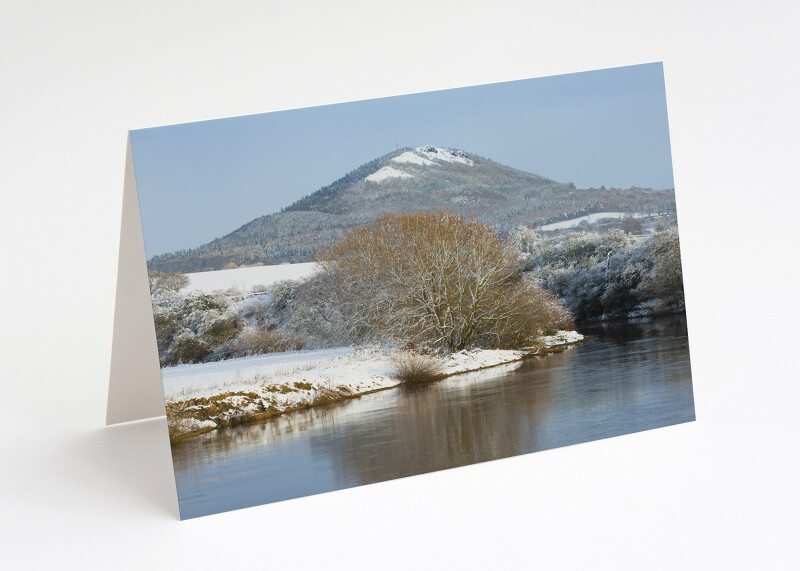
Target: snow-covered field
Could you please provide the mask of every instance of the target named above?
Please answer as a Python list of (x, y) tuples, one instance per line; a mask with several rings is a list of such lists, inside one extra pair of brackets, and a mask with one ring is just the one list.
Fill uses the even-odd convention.
[(256, 285), (268, 285), (283, 280), (300, 280), (310, 276), (317, 270), (317, 264), (313, 262), (303, 263), (248, 267), (226, 270), (193, 273), (185, 274), (189, 277), (190, 283), (185, 289), (188, 291), (195, 290), (203, 291), (224, 290), (231, 288), (237, 288), (246, 292)]
[(539, 229), (545, 231), (564, 229), (578, 226), (581, 222), (586, 221), (589, 223), (594, 223), (602, 219), (612, 218), (619, 219), (629, 216), (636, 218), (641, 218), (647, 216), (642, 213), (612, 212), (600, 212), (564, 221), (549, 224), (541, 226)]

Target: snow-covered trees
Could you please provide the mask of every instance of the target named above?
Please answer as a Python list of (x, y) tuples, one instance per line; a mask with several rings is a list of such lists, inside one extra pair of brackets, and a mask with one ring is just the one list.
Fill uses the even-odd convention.
[(643, 296), (659, 299), (659, 310), (671, 310), (682, 309), (685, 303), (683, 288), (683, 281), (679, 239), (677, 227), (673, 227), (665, 231), (660, 232), (643, 245), (641, 258), (647, 263), (642, 274), (642, 280), (639, 286), (639, 290)]
[(388, 215), (349, 232), (319, 257), (320, 271), (304, 281), (282, 281), (247, 292), (236, 290), (208, 292), (186, 291), (187, 276), (154, 272), (149, 274), (161, 366), (224, 359), (276, 351), (339, 346), (365, 341), (454, 351), (469, 347), (519, 347), (529, 344), (542, 330), (571, 327), (572, 314), (577, 319), (617, 318), (683, 310), (684, 301), (677, 229), (666, 228), (643, 240), (615, 228), (605, 232), (574, 232), (564, 235), (550, 236), (520, 227), (504, 239), (488, 225), (447, 212)]
[(200, 292), (191, 292), (183, 294), (173, 289), (153, 289), (153, 306), (155, 327), (160, 360), (162, 366), (174, 365), (179, 363), (196, 362), (212, 358), (214, 353), (231, 341), (242, 331), (243, 323), (229, 297), (221, 292), (208, 293)]
[(621, 230), (615, 229), (605, 233), (574, 232), (564, 236), (543, 237), (531, 231), (522, 229), (515, 231), (512, 236), (525, 252), (530, 255), (528, 265), (542, 286), (560, 297), (565, 306), (580, 320), (624, 317), (632, 313), (639, 314), (680, 311), (684, 306), (680, 251), (677, 228), (671, 227), (660, 231), (643, 241), (637, 241)]
[(572, 319), (551, 295), (524, 279), (518, 250), (505, 243), (489, 226), (446, 212), (387, 215), (350, 232), (320, 257), (323, 279), (327, 280), (331, 300), (340, 313), (344, 331), (354, 340), (374, 338), (420, 343), (457, 351), (471, 345), (508, 346), (524, 344), (545, 328), (566, 326)]

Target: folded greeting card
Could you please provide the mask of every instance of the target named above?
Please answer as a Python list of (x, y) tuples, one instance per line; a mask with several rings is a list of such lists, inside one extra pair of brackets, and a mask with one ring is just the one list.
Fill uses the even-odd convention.
[(129, 138), (108, 414), (109, 423), (167, 414), (181, 518), (188, 518), (481, 462), (690, 421), (695, 419), (662, 65), (657, 63), (132, 131)]

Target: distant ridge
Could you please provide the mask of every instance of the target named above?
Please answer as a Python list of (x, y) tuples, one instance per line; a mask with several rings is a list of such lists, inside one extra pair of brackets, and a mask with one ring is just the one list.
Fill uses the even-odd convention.
[(259, 217), (228, 234), (196, 248), (156, 256), (148, 261), (148, 267), (155, 270), (188, 272), (220, 269), (227, 264), (247, 265), (310, 261), (315, 253), (331, 244), (348, 229), (370, 222), (382, 214), (405, 212), (448, 210), (475, 217), (503, 232), (524, 224), (537, 226), (565, 219), (608, 210), (628, 212), (655, 212), (674, 211), (674, 194), (673, 190), (631, 189), (583, 189), (510, 167), (462, 150), (427, 145), (416, 148), (401, 148), (363, 164), (332, 183), (300, 199), (277, 213)]

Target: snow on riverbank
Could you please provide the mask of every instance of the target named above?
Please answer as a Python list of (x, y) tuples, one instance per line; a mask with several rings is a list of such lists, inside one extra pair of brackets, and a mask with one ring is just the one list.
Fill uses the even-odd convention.
[[(275, 353), (208, 363), (181, 365), (162, 369), (165, 396), (169, 400), (210, 397), (227, 392), (260, 392), (264, 386), (280, 386), (286, 383), (310, 383), (315, 387), (346, 387), (350, 392), (360, 393), (398, 385), (402, 382), (394, 376), (394, 366), (391, 361), (391, 352), (379, 347), (343, 348)], [(518, 360), (525, 356), (525, 351), (479, 349), (455, 353), (446, 357), (443, 362), (442, 375), (449, 375), (481, 369)]]
[[(272, 415), (320, 403), (339, 400), (400, 385), (402, 381), (396, 377), (390, 348), (374, 347), (349, 347), (268, 354), (208, 363), (183, 365), (163, 368), (162, 372), (171, 437), (175, 439), (214, 428), (225, 423)], [(478, 349), (450, 354), (442, 360), (442, 375), (446, 376), (514, 362), (537, 351)], [(541, 338), (540, 343), (546, 347), (566, 345), (582, 340), (583, 336), (573, 331), (560, 331), (555, 335)]]
[[(380, 347), (339, 348), (295, 351), (260, 355), (214, 362), (165, 367), (161, 370), (165, 395), (168, 400), (209, 397), (221, 393), (235, 391), (256, 391), (264, 385), (272, 385), (298, 381), (323, 386), (344, 386), (353, 391), (372, 390), (400, 384), (400, 380), (394, 377), (394, 366), (391, 361), (391, 351)], [(484, 368), (519, 360), (530, 352), (519, 350), (477, 349), (450, 354), (443, 359), (442, 375), (450, 375)], [(573, 331), (560, 331), (556, 335), (540, 338), (540, 342), (547, 347), (573, 343), (583, 339), (582, 335)]]
[(382, 388), (400, 382), (393, 379), (387, 384), (392, 369), (384, 352), (375, 347), (361, 348), (342, 348), (274, 353), (207, 363), (181, 365), (161, 369), (165, 395), (168, 400), (209, 397), (225, 392), (238, 391), (260, 392), (261, 387), (294, 382), (311, 383), (316, 386), (346, 386), (352, 390), (362, 390)]
[(546, 347), (551, 347), (564, 344), (571, 344), (583, 340), (584, 336), (576, 331), (559, 331), (555, 334), (550, 336), (543, 336), (539, 338), (539, 342), (543, 344)]
[(478, 349), (471, 351), (463, 351), (451, 354), (447, 356), (444, 363), (443, 374), (448, 375), (477, 370), (502, 364), (520, 360), (528, 353), (526, 351)]

